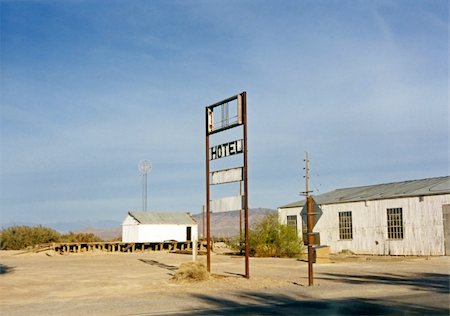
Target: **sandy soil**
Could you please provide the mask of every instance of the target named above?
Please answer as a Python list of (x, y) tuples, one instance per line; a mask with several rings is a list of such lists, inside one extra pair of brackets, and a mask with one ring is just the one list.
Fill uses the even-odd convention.
[[(250, 280), (243, 278), (244, 268), (244, 258), (237, 256), (212, 254), (212, 276), (210, 280), (199, 283), (178, 283), (170, 280), (181, 263), (191, 261), (192, 256), (165, 252), (139, 253), (86, 253), (62, 255), (51, 252), (21, 254), (13, 251), (1, 251), (0, 256), (1, 271), (0, 278), (0, 310), (3, 315), (23, 315), (27, 314), (46, 315), (68, 315), (93, 314), (116, 315), (147, 313), (160, 313), (181, 311), (192, 308), (204, 308), (212, 304), (211, 301), (191, 299), (205, 295), (216, 297), (238, 296), (240, 301), (251, 301), (255, 299), (241, 293), (294, 293), (321, 299), (351, 296), (362, 289), (360, 285), (365, 283), (365, 296), (375, 296), (386, 291), (385, 286), (389, 286), (389, 293), (402, 293), (406, 291), (421, 290), (420, 276), (449, 275), (450, 257), (425, 258), (344, 256), (335, 256), (332, 263), (314, 265), (315, 271), (315, 288), (307, 288), (307, 263), (294, 259), (264, 258), (250, 258)], [(376, 276), (387, 282), (374, 282), (369, 276)], [(448, 306), (448, 296), (442, 303), (442, 309)], [(444, 282), (444, 295), (449, 288)], [(417, 282), (399, 282), (399, 280), (413, 280)], [(199, 256), (199, 260), (206, 260), (205, 256)]]

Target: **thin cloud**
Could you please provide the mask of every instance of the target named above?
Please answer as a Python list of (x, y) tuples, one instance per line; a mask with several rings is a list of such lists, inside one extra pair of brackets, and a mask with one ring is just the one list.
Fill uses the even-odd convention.
[[(27, 4), (10, 2), (5, 6), (2, 34), (2, 148), (1, 178), (2, 212), (17, 218), (58, 218), (65, 214), (82, 219), (89, 217), (121, 219), (124, 211), (140, 207), (140, 180), (135, 165), (145, 157), (154, 163), (149, 190), (154, 209), (199, 209), (204, 202), (204, 107), (243, 90), (248, 92), (251, 206), (275, 207), (297, 199), (302, 187), (302, 161), (305, 149), (310, 150), (312, 171), (319, 173), (322, 192), (340, 187), (442, 175), (448, 171), (448, 13), (448, 4), (429, 7), (428, 3), (384, 2), (324, 2), (286, 1), (282, 6), (271, 1), (255, 2), (136, 2), (112, 2), (106, 6), (100, 2), (43, 2), (35, 12)], [(51, 12), (68, 19), (40, 15)], [(29, 196), (23, 197), (23, 187), (29, 189)]]

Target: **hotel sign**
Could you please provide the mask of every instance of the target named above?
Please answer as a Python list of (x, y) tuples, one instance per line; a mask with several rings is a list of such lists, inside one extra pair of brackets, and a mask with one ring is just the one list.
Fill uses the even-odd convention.
[[(206, 227), (207, 271), (211, 272), (210, 266), (211, 264), (211, 212), (223, 212), (240, 210), (241, 220), (243, 211), (244, 215), (244, 221), (240, 220), (240, 232), (245, 236), (245, 276), (249, 279), (249, 257), (250, 253), (249, 242), (248, 178), (247, 114), (247, 104), (246, 91), (210, 105), (205, 108), (205, 131), (206, 137), (205, 141), (206, 171)], [(217, 199), (211, 199), (211, 186), (225, 184), (236, 183), (239, 182), (239, 195), (228, 196)], [(238, 139), (219, 144), (218, 143), (229, 139), (224, 137), (216, 140), (216, 144), (210, 144), (210, 136), (242, 125), (242, 139)], [(235, 156), (242, 153), (242, 165), (238, 167), (232, 167), (227, 169), (217, 170), (210, 170), (211, 165), (218, 167), (223, 164), (216, 162), (210, 162), (222, 158)], [(234, 157), (234, 159), (229, 158), (229, 163), (234, 165), (240, 161), (239, 157)], [(242, 230), (242, 222), (245, 226)], [(235, 136), (241, 133), (234, 133)]]
[(241, 140), (237, 140), (230, 142), (214, 146), (209, 149), (210, 151), (210, 160), (220, 159), (221, 158), (230, 156), (243, 153), (244, 147), (244, 143), (243, 139), (239, 139)]

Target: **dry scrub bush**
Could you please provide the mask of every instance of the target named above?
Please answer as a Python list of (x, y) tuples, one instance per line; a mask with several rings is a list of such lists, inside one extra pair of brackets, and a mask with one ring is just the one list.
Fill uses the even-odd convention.
[[(269, 214), (259, 223), (249, 231), (250, 255), (258, 257), (295, 257), (302, 253), (304, 246), (299, 239), (296, 230), (278, 222), (278, 214)], [(238, 240), (231, 246), (238, 249), (243, 253), (244, 241), (242, 240)]]
[(60, 241), (60, 234), (56, 231), (50, 228), (39, 226), (32, 227), (26, 226), (14, 226), (7, 228), (3, 229), (0, 233), (0, 249), (5, 250), (18, 250), (37, 245), (42, 244), (56, 242)]
[(200, 262), (187, 262), (181, 264), (179, 269), (173, 277), (173, 280), (178, 281), (188, 281), (193, 282), (204, 281), (209, 279), (209, 274), (204, 264)]
[(18, 250), (42, 244), (64, 242), (95, 242), (102, 241), (100, 238), (91, 233), (75, 233), (71, 232), (68, 234), (62, 235), (53, 229), (39, 225), (34, 227), (26, 226), (14, 226), (3, 229), (0, 232), (0, 250)]

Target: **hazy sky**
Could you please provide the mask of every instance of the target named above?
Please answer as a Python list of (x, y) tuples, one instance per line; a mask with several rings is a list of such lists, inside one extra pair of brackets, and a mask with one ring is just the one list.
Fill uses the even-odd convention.
[(127, 211), (141, 209), (141, 179), (136, 166), (144, 157), (153, 163), (148, 184), (148, 209), (153, 210), (187, 210), (198, 214), (205, 199), (204, 107), (245, 90), (248, 94), (250, 207), (276, 207), (300, 199), (299, 192), (304, 190), (303, 167), (304, 150), (310, 151), (311, 185), (317, 194), (338, 188), (449, 175), (449, 2), (445, 0), (413, 1), (303, 1), (42, 1), (31, 1), (1, 1), (1, 222), (22, 221), (38, 223), (83, 220), (123, 220)]

